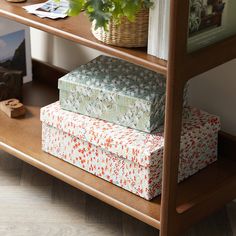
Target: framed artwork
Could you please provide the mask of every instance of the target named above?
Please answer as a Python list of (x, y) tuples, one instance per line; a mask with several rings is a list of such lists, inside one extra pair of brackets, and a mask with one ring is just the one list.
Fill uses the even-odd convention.
[(205, 30), (207, 30), (219, 27), (222, 25), (223, 15), (225, 11), (225, 6), (226, 2), (222, 0), (190, 0), (190, 6), (189, 27), (189, 35), (190, 37), (202, 32)]
[(207, 46), (230, 36), (236, 33), (236, 1), (234, 0), (190, 0), (189, 23), (189, 32), (188, 47), (188, 51), (193, 51), (203, 47)]
[(23, 77), (23, 83), (30, 82), (32, 79), (32, 64), (31, 59), (30, 36), (30, 31), (29, 27), (20, 24), (9, 20), (4, 18), (0, 18), (0, 68), (3, 72), (4, 70), (11, 71), (17, 71), (22, 73)]

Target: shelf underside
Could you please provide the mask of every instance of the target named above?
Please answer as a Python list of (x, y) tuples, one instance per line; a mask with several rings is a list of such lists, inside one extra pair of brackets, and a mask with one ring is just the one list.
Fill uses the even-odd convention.
[(167, 70), (167, 62), (156, 57), (147, 54), (147, 48), (133, 49), (128, 49), (117, 47), (107, 45), (100, 42), (92, 35), (90, 28), (91, 28), (91, 24), (88, 19), (84, 14), (74, 17), (68, 17), (64, 19), (53, 20), (47, 19), (42, 19), (38, 17), (28, 13), (22, 8), (22, 6), (34, 4), (42, 2), (42, 0), (29, 0), (24, 3), (10, 3), (6, 1), (0, 1), (0, 16), (6, 17), (13, 20), (24, 24), (44, 31), (52, 34), (75, 42), (96, 49), (100, 51), (123, 59), (150, 69), (161, 73), (166, 74)]
[[(57, 100), (57, 91), (39, 83), (33, 82), (24, 86), (24, 103), (27, 107), (27, 114), (24, 118), (18, 119), (10, 119), (4, 114), (0, 112), (0, 148), (8, 152), (38, 168), (64, 181), (129, 214), (157, 228), (160, 228), (160, 196), (151, 201), (147, 201), (88, 173), (48, 154), (44, 153), (41, 149), (41, 124), (39, 120), (39, 111), (40, 107)], [(177, 211), (182, 214), (195, 207), (200, 203), (210, 199), (212, 195), (221, 193), (225, 187), (235, 189), (236, 177), (236, 162), (231, 160), (223, 159), (201, 171), (197, 174), (180, 184), (179, 185), (179, 194), (177, 205)], [(232, 194), (228, 200), (234, 196)]]

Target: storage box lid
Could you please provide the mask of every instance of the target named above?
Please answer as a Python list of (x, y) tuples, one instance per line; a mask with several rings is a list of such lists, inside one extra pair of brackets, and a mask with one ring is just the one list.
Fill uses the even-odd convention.
[[(97, 119), (67, 111), (61, 109), (58, 101), (41, 109), (41, 121), (47, 123), (47, 124), (63, 131), (99, 147), (100, 147), (112, 153), (144, 166), (157, 165), (159, 160), (156, 156), (163, 152), (164, 141), (163, 132), (158, 132), (154, 134), (150, 134), (142, 132)], [(183, 118), (182, 141), (196, 137), (205, 130), (210, 133), (218, 131), (220, 127), (219, 118), (194, 108), (186, 108), (185, 116)]]
[(58, 86), (59, 89), (82, 94), (90, 97), (91, 90), (96, 90), (110, 95), (110, 99), (116, 100), (116, 103), (125, 106), (129, 106), (129, 100), (133, 105), (133, 99), (142, 99), (145, 104), (146, 101), (150, 106), (155, 99), (161, 99), (165, 93), (165, 83), (166, 81), (164, 76), (155, 72), (119, 59), (102, 55), (98, 57), (86, 64), (81, 66), (59, 79)]

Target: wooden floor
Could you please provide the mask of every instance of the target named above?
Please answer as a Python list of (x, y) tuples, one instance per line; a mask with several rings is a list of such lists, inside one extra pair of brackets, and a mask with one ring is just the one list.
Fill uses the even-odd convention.
[[(157, 236), (159, 231), (123, 213), (68, 185), (46, 174), (8, 154), (0, 151), (0, 235), (5, 236), (95, 236)], [(236, 236), (236, 201), (229, 204), (223, 209), (191, 228), (184, 236)]]

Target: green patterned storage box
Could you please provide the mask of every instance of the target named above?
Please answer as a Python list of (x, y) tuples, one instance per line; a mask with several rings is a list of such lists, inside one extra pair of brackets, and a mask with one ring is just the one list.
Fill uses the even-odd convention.
[(151, 132), (159, 126), (163, 124), (164, 116), (165, 90), (165, 76), (132, 64), (122, 60), (105, 56), (99, 56), (87, 64), (81, 66), (63, 77), (59, 79), (60, 99), (60, 104), (63, 109), (83, 114), (89, 116), (101, 119), (121, 125), (147, 132)]

